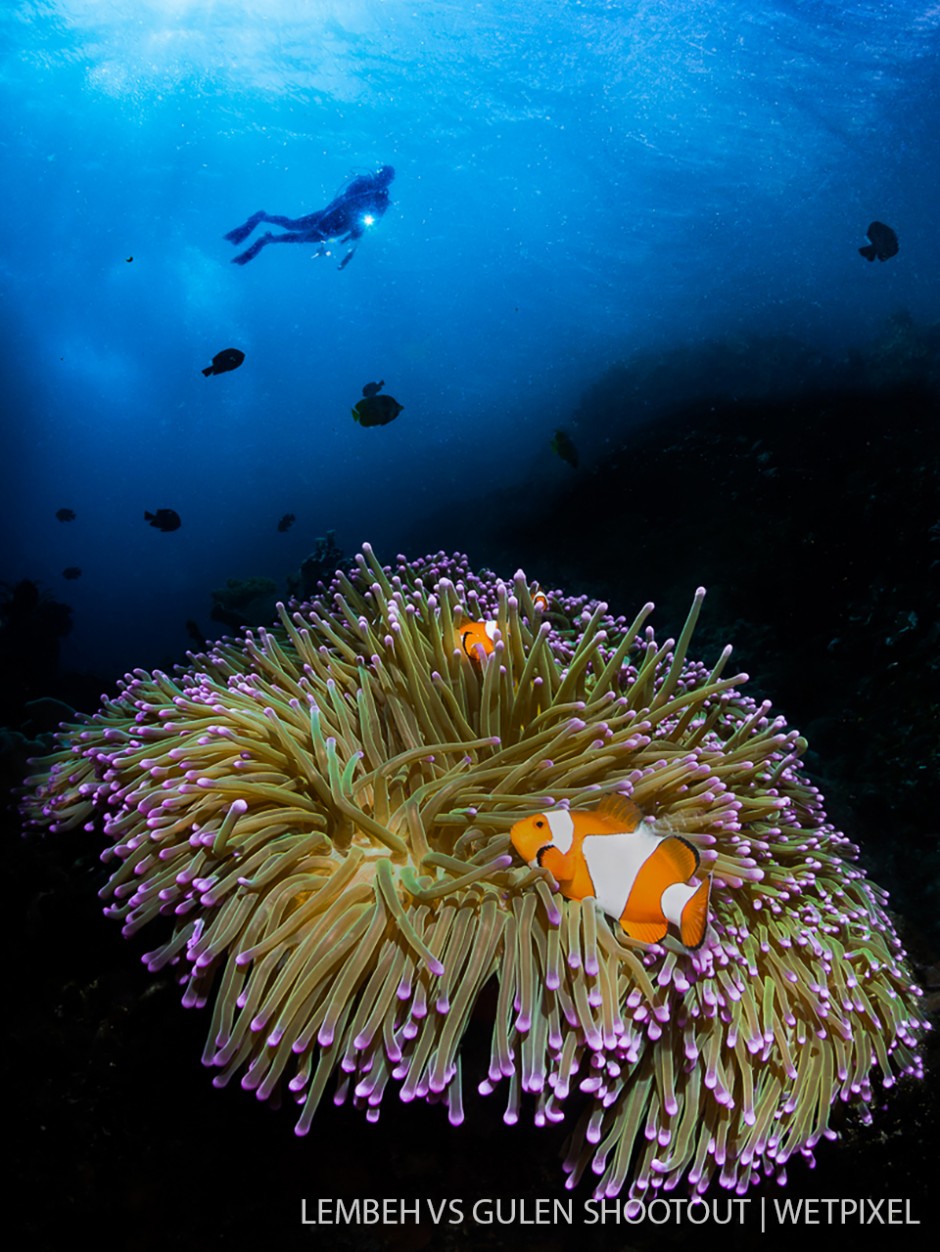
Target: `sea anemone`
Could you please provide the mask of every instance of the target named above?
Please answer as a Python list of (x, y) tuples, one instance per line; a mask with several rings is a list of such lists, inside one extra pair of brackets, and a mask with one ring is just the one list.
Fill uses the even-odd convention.
[[(800, 771), (804, 742), (763, 704), (739, 692), (746, 675), (723, 676), (731, 648), (710, 668), (686, 658), (703, 591), (677, 641), (655, 642), (646, 604), (632, 622), (609, 615), (605, 604), (534, 591), (520, 571), (507, 583), (442, 554), (384, 569), (366, 546), (351, 575), (338, 574), (318, 599), (280, 611), (280, 625), (220, 643), (174, 676), (135, 670), (95, 716), (60, 733), (58, 751), (35, 766), (25, 806), (30, 821), (56, 830), (102, 827), (113, 872), (101, 894), (128, 936), (161, 921), (170, 935), (143, 958), (151, 969), (178, 966), (187, 1006), (215, 1001), (204, 1062), (264, 1099), (286, 1088), (300, 1106), (297, 1134), (306, 1134), (328, 1085), (375, 1120), (388, 1085), (403, 1099), (444, 1103), (455, 1126), (463, 1119), (462, 1043), (475, 1010), (485, 1004), (491, 1039), (488, 1072), (476, 1076), (481, 1092), (507, 1087), (506, 1122), (530, 1108), (537, 1124), (575, 1120), (566, 1165), (569, 1187), (593, 1171), (596, 1196), (640, 1198), (682, 1183), (701, 1193), (714, 1176), (738, 1193), (826, 1137), (836, 1101), (869, 1105), (873, 1067), (886, 1087), (902, 1074), (919, 1074), (917, 994), (879, 890), (856, 865), (856, 848), (826, 822), (818, 792)], [(586, 807), (615, 791), (695, 845), (713, 882), (710, 931), (702, 949), (688, 952), (671, 934), (658, 946), (637, 943), (587, 901), (564, 900), (547, 870), (520, 863), (507, 834), (517, 820), (552, 806)], [(495, 620), (493, 652), (459, 647), (460, 623)]]

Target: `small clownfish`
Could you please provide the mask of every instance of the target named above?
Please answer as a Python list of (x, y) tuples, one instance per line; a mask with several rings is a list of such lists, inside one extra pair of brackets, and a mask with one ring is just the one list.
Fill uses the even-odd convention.
[(530, 590), (533, 605), (536, 611), (543, 614), (548, 608), (549, 601), (545, 592), (541, 590), (539, 585), (536, 581)]
[(618, 920), (628, 936), (646, 944), (658, 943), (665, 937), (670, 922), (678, 929), (682, 943), (691, 950), (700, 947), (706, 935), (711, 877), (692, 887), (688, 881), (697, 871), (701, 859), (696, 848), (677, 834), (660, 834), (633, 803), (620, 796), (610, 796), (592, 810), (575, 811), (559, 808), (523, 819), (512, 826), (510, 835), (513, 846), (529, 864), (547, 867), (558, 882), (561, 894), (576, 901), (592, 895), (604, 913)]
[(495, 620), (487, 621), (465, 622), (457, 628), (457, 635), (460, 647), (471, 660), (478, 660), (477, 648), (481, 648), (486, 657), (494, 651), (494, 637), (497, 630), (497, 624)]

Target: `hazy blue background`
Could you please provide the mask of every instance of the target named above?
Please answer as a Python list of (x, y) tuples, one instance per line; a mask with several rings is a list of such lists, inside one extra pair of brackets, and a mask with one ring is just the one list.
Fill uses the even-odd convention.
[[(0, 580), (33, 579), (75, 608), (62, 662), (105, 670), (155, 664), (187, 647), (186, 617), (209, 630), (210, 590), (230, 577), (265, 575), (284, 581), (329, 527), (348, 552), (368, 538), (383, 553), (436, 549), (434, 515), (451, 508), (464, 549), (485, 561), (486, 494), (511, 484), (524, 494), (550, 491), (573, 472), (547, 446), (557, 425), (569, 428), (588, 467), (613, 437), (605, 412), (570, 422), (583, 390), (614, 362), (714, 340), (792, 334), (837, 357), (870, 339), (899, 307), (926, 321), (940, 316), (938, 189), (940, 185), (940, 9), (934, 0), (756, 3), (655, 0), (633, 3), (463, 3), (354, 0), (177, 1), (11, 0), (2, 7), (0, 262), (3, 421)], [(221, 236), (257, 208), (296, 216), (323, 206), (352, 172), (394, 164), (391, 207), (344, 272), (303, 245), (268, 250), (242, 269)], [(405, 410), (392, 426), (362, 430), (349, 416), (363, 383), (380, 377)], [(858, 257), (867, 224), (877, 217), (898, 230), (901, 254), (883, 266)], [(199, 370), (228, 345), (247, 353), (239, 371), (206, 380)], [(171, 535), (147, 527), (142, 512), (176, 508), (184, 526)], [(275, 524), (289, 510), (298, 520), (286, 535)], [(53, 514), (65, 505), (79, 516), (65, 526)], [(67, 583), (60, 571), (76, 564), (84, 575)]]

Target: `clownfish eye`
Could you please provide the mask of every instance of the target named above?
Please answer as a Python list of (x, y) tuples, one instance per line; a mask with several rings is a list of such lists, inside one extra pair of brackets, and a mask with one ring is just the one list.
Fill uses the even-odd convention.
[(537, 820), (535, 823), (536, 828), (541, 829), (546, 823), (542, 820)]

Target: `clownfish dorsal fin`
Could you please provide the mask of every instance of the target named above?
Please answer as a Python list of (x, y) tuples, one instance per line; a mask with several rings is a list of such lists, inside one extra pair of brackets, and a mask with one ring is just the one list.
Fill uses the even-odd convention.
[(665, 922), (640, 922), (626, 921), (621, 918), (620, 923), (622, 928), (628, 936), (642, 943), (653, 944), (661, 942), (667, 933), (668, 927)]
[(643, 819), (643, 814), (635, 803), (619, 793), (615, 793), (603, 797), (594, 810), (606, 822), (625, 833), (629, 833), (635, 830)]

